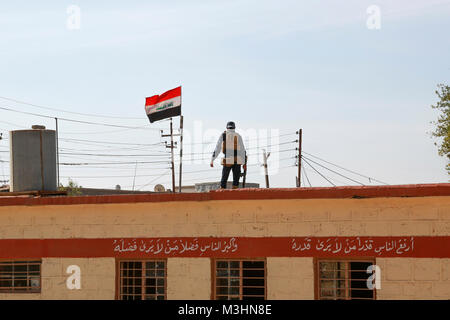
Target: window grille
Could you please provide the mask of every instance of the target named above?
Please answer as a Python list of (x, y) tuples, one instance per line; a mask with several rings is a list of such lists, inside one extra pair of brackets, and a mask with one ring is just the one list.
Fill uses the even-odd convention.
[(373, 274), (371, 273), (367, 273), (367, 268), (371, 265), (375, 264), (374, 261), (362, 260), (319, 260), (317, 263), (317, 271), (318, 279), (317, 283), (318, 299), (328, 299), (337, 300), (344, 299), (348, 300), (352, 299), (369, 300), (375, 299), (375, 288), (369, 289), (367, 283), (368, 278)]
[(39, 293), (41, 290), (41, 261), (0, 261), (0, 292), (5, 293)]
[(265, 300), (266, 284), (266, 264), (265, 260), (215, 260), (214, 281), (214, 298), (217, 300)]
[(166, 269), (166, 260), (128, 260), (119, 262), (119, 272), (120, 276), (119, 283), (119, 300), (166, 300), (166, 278), (167, 274)]

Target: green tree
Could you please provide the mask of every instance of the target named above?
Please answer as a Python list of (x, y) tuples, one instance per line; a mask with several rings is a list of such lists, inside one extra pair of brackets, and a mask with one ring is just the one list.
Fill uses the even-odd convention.
[(71, 196), (75, 196), (82, 195), (82, 194), (81, 190), (82, 186), (80, 186), (75, 182), (71, 179), (69, 178), (67, 186), (63, 186), (61, 183), (58, 189), (61, 191), (67, 191), (67, 195)]
[(437, 138), (441, 141), (435, 143), (436, 146), (438, 146), (438, 152), (440, 156), (446, 156), (448, 161), (446, 168), (449, 175), (450, 173), (450, 86), (442, 84), (439, 84), (437, 90), (435, 91), (439, 99), (436, 105), (432, 105), (432, 108), (440, 111), (437, 121), (431, 122), (436, 126), (435, 131), (431, 133), (433, 137)]

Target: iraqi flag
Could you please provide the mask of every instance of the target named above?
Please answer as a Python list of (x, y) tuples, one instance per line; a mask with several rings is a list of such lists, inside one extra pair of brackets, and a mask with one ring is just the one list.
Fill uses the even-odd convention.
[(160, 95), (155, 95), (151, 97), (147, 97), (146, 100), (145, 107), (146, 113), (151, 123), (163, 119), (181, 115), (181, 86), (170, 90)]

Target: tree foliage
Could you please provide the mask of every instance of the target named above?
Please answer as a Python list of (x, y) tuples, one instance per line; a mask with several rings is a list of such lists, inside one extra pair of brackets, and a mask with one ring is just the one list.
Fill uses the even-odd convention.
[(446, 156), (448, 161), (446, 168), (449, 175), (450, 173), (450, 86), (442, 84), (439, 84), (437, 90), (435, 91), (439, 99), (439, 101), (431, 107), (440, 111), (437, 121), (431, 122), (436, 126), (435, 131), (431, 133), (433, 137), (437, 137), (440, 141), (435, 143), (438, 147), (438, 152), (440, 156)]
[(75, 196), (82, 195), (82, 194), (81, 190), (82, 186), (80, 186), (75, 182), (69, 178), (67, 186), (63, 186), (61, 183), (58, 189), (61, 191), (67, 191), (67, 195), (71, 196)]

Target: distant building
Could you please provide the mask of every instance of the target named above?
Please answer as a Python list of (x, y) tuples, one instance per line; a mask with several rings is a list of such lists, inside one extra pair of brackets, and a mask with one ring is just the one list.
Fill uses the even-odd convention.
[(78, 189), (82, 196), (83, 195), (114, 195), (135, 194), (145, 194), (152, 193), (152, 191), (141, 191), (127, 190), (123, 190), (119, 188), (116, 187), (115, 189), (109, 189), (91, 188), (87, 188), (81, 187)]
[[(220, 182), (205, 182), (203, 183), (199, 183), (192, 185), (182, 186), (182, 193), (199, 192), (207, 192), (220, 189)], [(260, 188), (260, 187), (259, 183), (246, 183), (245, 189), (246, 188)], [(228, 182), (227, 183), (227, 189), (232, 189), (232, 182), (230, 181)], [(243, 188), (242, 181), (239, 186), (239, 188)], [(179, 188), (180, 187), (175, 187), (175, 189), (178, 193)]]
[[(116, 188), (114, 189), (91, 188), (87, 188), (81, 187), (77, 188), (77, 195), (83, 196), (84, 195), (88, 196), (103, 195), (114, 195), (137, 194), (143, 194), (154, 193), (151, 191), (142, 191), (126, 190), (122, 190), (116, 186)], [(0, 192), (6, 193), (3, 195), (16, 195), (20, 193), (23, 194), (28, 194), (32, 195), (40, 192), (38, 191), (33, 191), (15, 192), (10, 192), (10, 185), (5, 185), (0, 187)], [(43, 192), (41, 194), (45, 195), (47, 193)]]

